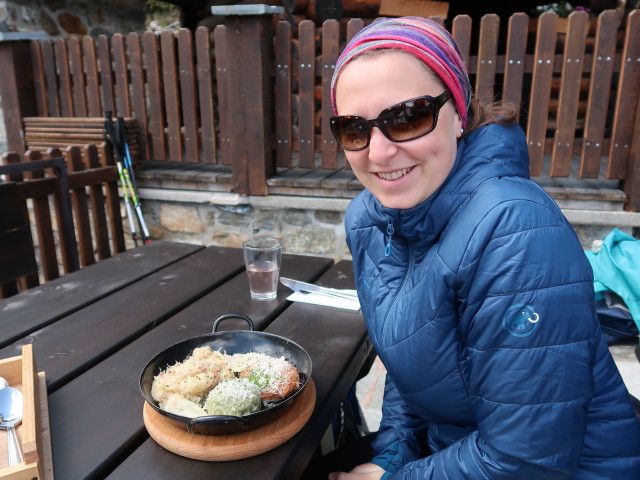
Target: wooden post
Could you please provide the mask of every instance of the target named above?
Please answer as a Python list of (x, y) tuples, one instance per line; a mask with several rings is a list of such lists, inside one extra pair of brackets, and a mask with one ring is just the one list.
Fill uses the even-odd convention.
[(225, 15), (228, 86), (227, 90), (228, 100), (229, 123), (231, 132), (230, 150), (233, 166), (234, 189), (236, 193), (251, 195), (266, 195), (268, 192), (266, 180), (275, 173), (275, 158), (272, 143), (274, 135), (274, 93), (272, 73), (272, 64), (274, 60), (273, 43), (273, 22), (272, 15), (284, 13), (284, 8), (264, 5), (211, 6), (212, 15)]
[[(25, 150), (25, 146), (22, 122), (22, 117), (38, 115), (31, 58), (31, 35), (19, 32), (9, 32), (0, 34), (0, 64), (3, 70), (0, 80), (0, 96), (3, 111), (8, 151), (21, 152)], [(39, 34), (33, 34), (34, 38), (45, 38)]]

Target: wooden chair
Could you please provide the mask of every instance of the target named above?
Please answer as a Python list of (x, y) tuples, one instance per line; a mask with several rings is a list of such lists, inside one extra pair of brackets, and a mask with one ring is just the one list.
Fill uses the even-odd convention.
[(69, 183), (79, 249), (80, 262), (82, 267), (110, 257), (114, 253), (120, 253), (126, 250), (118, 187), (118, 173), (113, 154), (107, 144), (87, 145), (81, 148), (77, 146), (68, 147), (63, 151), (56, 149), (49, 149), (49, 155), (53, 156), (64, 155), (69, 171)]
[[(2, 156), (1, 174), (7, 175), (7, 183), (15, 183), (16, 190), (10, 186), (2, 187), (14, 198), (9, 201), (9, 210), (21, 213), (21, 220), (13, 220), (12, 224), (24, 226), (25, 218), (28, 223), (27, 200), (33, 203), (33, 223), (37, 232), (37, 256), (41, 279), (47, 281), (60, 277), (60, 264), (65, 274), (126, 250), (118, 189), (118, 172), (112, 152), (106, 144), (99, 145), (73, 146), (64, 150), (50, 149), (44, 154), (50, 158), (43, 161), (43, 153), (39, 151), (28, 151), (23, 155), (8, 153)], [(18, 291), (38, 285), (38, 277), (33, 274), (33, 263), (28, 261), (28, 279), (21, 279)], [(25, 250), (33, 250), (33, 236), (23, 237)], [(6, 259), (13, 257), (14, 243), (12, 249), (6, 248)], [(7, 287), (5, 296), (16, 293), (16, 288)], [(54, 200), (55, 210), (50, 210), (50, 199)], [(15, 279), (7, 274), (7, 281)], [(0, 263), (0, 268), (4, 269), (4, 263)], [(25, 179), (23, 174), (28, 174), (29, 178)]]
[[(28, 212), (28, 198), (33, 202), (33, 209), (38, 239), (38, 249), (43, 278), (49, 280), (60, 277), (56, 244), (59, 243), (63, 266), (65, 273), (79, 269), (79, 264), (69, 189), (68, 175), (64, 158), (58, 157), (46, 160), (38, 159), (33, 161), (0, 165), (0, 174), (6, 177), (4, 182), (0, 183), (0, 297), (4, 298), (39, 284), (38, 268)], [(54, 230), (51, 219), (50, 198), (53, 199), (57, 230)], [(25, 173), (29, 174), (30, 179), (23, 178)]]

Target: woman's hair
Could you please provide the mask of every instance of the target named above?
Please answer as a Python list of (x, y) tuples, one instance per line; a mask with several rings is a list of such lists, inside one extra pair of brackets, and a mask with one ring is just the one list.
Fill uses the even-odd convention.
[(497, 102), (499, 101), (487, 102), (475, 96), (471, 99), (469, 111), (468, 122), (464, 129), (463, 137), (480, 127), (488, 124), (495, 123), (506, 125), (512, 125), (518, 122), (519, 114), (519, 110), (518, 106), (510, 102)]

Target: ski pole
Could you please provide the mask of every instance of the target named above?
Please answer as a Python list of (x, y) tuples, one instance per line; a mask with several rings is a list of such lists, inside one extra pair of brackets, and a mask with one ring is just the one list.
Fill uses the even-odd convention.
[(114, 141), (114, 128), (111, 111), (105, 111), (105, 132), (104, 136), (105, 140), (111, 144), (116, 157), (116, 164), (123, 193), (123, 199), (130, 227), (131, 234), (134, 245), (136, 248), (138, 245), (138, 235), (131, 203), (128, 192), (121, 159), (121, 152)]
[(128, 186), (138, 221), (142, 234), (142, 239), (144, 243), (149, 243), (151, 240), (149, 232), (143, 215), (139, 196), (133, 175), (133, 168), (124, 126), (124, 120), (122, 117), (118, 117), (116, 121), (116, 135), (119, 140), (119, 144), (122, 148), (123, 153), (123, 173)]

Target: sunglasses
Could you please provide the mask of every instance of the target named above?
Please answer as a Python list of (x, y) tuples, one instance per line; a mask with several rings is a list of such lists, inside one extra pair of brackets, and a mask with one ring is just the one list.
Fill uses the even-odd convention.
[(407, 100), (391, 106), (383, 110), (376, 119), (368, 120), (358, 116), (335, 116), (330, 118), (331, 131), (339, 144), (344, 150), (356, 151), (369, 147), (372, 127), (378, 127), (385, 137), (394, 142), (404, 142), (416, 139), (429, 133), (435, 129), (439, 112), (443, 105), (452, 98), (449, 90), (436, 97), (422, 96)]

